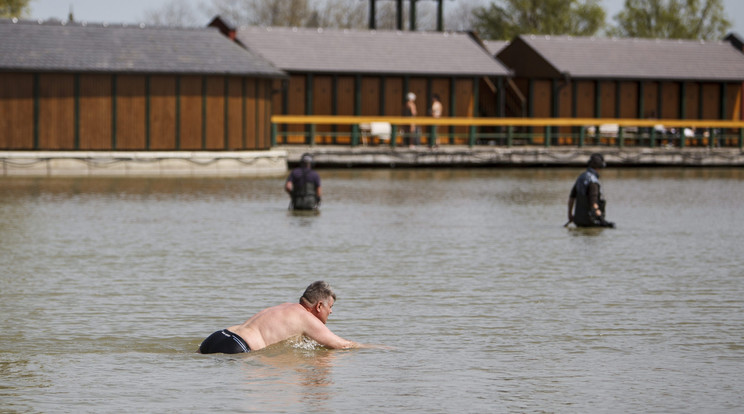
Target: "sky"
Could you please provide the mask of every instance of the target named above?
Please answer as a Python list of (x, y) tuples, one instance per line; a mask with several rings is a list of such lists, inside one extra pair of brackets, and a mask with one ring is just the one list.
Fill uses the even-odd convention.
[[(82, 21), (100, 23), (125, 23), (129, 24), (140, 23), (147, 11), (158, 10), (173, 0), (31, 0), (31, 18), (35, 20), (40, 19), (44, 20), (54, 18), (66, 21), (71, 7), (76, 21)], [(731, 30), (744, 37), (744, 0), (724, 0), (724, 6), (733, 25)], [(608, 22), (612, 22), (612, 17), (622, 9), (625, 0), (603, 0), (602, 2), (608, 17)], [(196, 10), (209, 0), (185, 0), (193, 5)], [(213, 16), (209, 16), (205, 18), (205, 26)], [(445, 1), (445, 9), (450, 1)]]

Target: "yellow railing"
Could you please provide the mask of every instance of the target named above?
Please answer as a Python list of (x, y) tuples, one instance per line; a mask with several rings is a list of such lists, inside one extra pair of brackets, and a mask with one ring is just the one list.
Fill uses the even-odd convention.
[[(358, 145), (363, 134), (359, 126), (374, 123), (390, 123), (391, 129), (390, 146), (396, 146), (398, 138), (406, 134), (398, 134), (398, 127), (412, 124), (429, 127), (425, 133), (431, 146), (442, 136), (450, 138), (450, 143), (454, 142), (454, 128), (466, 129), (465, 133), (460, 133), (461, 140), (471, 146), (480, 140), (501, 140), (506, 145), (512, 146), (517, 138), (530, 143), (540, 142), (546, 146), (570, 142), (576, 145), (585, 145), (587, 140), (594, 141), (601, 140), (619, 146), (641, 142), (641, 146), (652, 146), (662, 142), (673, 142), (681, 147), (692, 142), (713, 147), (723, 140), (730, 146), (742, 147), (744, 143), (744, 121), (736, 120), (635, 119), (593, 118), (477, 118), (451, 117), (447, 118), (387, 116), (309, 116), (275, 115), (271, 117), (272, 129), (272, 144), (277, 145), (279, 136), (299, 135), (305, 138), (305, 144), (316, 145), (315, 137), (333, 135), (333, 131), (318, 132), (317, 127), (321, 125), (333, 130), (340, 126), (351, 126), (351, 131), (345, 132), (352, 146)], [(304, 131), (288, 131), (288, 125), (304, 125)], [(684, 132), (685, 128), (697, 130), (699, 135), (688, 137)], [(615, 134), (602, 132), (602, 126), (616, 128)], [(437, 132), (437, 127), (449, 127), (448, 133)], [(662, 133), (658, 131), (660, 126), (667, 131), (676, 131)], [(279, 131), (279, 126), (284, 126), (284, 131)], [(487, 132), (476, 130), (488, 128)], [(571, 130), (565, 131), (568, 126)]]

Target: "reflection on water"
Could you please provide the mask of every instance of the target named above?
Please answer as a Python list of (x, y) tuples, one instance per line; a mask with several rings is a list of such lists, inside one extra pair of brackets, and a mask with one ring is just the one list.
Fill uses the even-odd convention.
[[(601, 174), (609, 218), (618, 229), (565, 229), (567, 195), (580, 169), (375, 170), (321, 170), (325, 197), (320, 215), (289, 213), (281, 179), (7, 178), (0, 181), (0, 369), (0, 402), (7, 411), (104, 412), (114, 407), (134, 407), (147, 412), (323, 412), (332, 411), (391, 412), (594, 412), (736, 412), (744, 403), (740, 374), (744, 368), (744, 284), (742, 277), (744, 202), (744, 169), (608, 169)], [(341, 336), (362, 342), (386, 344), (394, 348), (332, 351), (283, 344), (246, 355), (202, 355), (194, 353), (202, 339), (215, 330), (241, 322), (263, 307), (298, 299), (308, 282), (325, 278), (336, 287), (338, 298), (328, 326)]]

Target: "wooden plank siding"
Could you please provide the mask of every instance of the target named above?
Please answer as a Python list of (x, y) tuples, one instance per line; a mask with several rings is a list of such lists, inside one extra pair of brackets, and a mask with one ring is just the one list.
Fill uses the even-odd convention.
[(640, 115), (638, 114), (639, 100), (639, 84), (635, 82), (624, 81), (619, 83), (619, 97), (616, 97), (620, 104), (618, 108), (616, 104), (617, 116), (620, 118), (636, 118)]
[[(403, 113), (404, 103), (404, 97), (406, 93), (403, 88), (404, 83), (402, 77), (389, 77), (382, 79), (385, 89), (384, 106), (382, 115), (389, 116), (399, 116)], [(403, 145), (403, 139), (402, 138), (396, 138), (396, 145)]]
[(180, 118), (179, 121), (179, 141), (176, 149), (187, 150), (198, 150), (202, 149), (203, 124), (203, 84), (202, 77), (198, 76), (183, 76), (180, 78), (179, 99)]
[[(568, 82), (556, 81), (554, 87), (558, 89), (558, 98), (557, 102), (558, 108), (554, 109), (559, 117), (563, 117), (570, 118), (572, 111), (571, 103), (572, 101), (572, 91), (571, 86)], [(552, 138), (560, 144), (572, 144), (574, 143), (571, 138), (567, 135), (571, 133), (572, 129), (571, 127), (554, 128), (554, 130), (558, 132), (558, 136)]]
[[(405, 95), (409, 92), (416, 94), (417, 110), (420, 116), (430, 115), (430, 98), (435, 93), (441, 96), (445, 116), (473, 116), (474, 82), (472, 78), (432, 78), (428, 77), (309, 74), (292, 74), (285, 85), (275, 80), (273, 88), (282, 88), (283, 93), (275, 93), (271, 100), (273, 113), (285, 115), (356, 115), (379, 116), (399, 116), (403, 114)], [(349, 124), (335, 126), (324, 124), (316, 125), (315, 144), (350, 144), (352, 128)], [(306, 136), (292, 133), (304, 131), (305, 125), (278, 126), (284, 136), (278, 138), (280, 143), (301, 144), (306, 143)], [(467, 134), (467, 127), (456, 127), (454, 133)], [(422, 131), (422, 143), (427, 143), (426, 131)], [(450, 114), (450, 108), (454, 100), (455, 113)], [(459, 143), (465, 143), (464, 139)]]
[[(295, 75), (290, 77), (288, 93), (288, 102), (286, 103), (289, 113), (293, 114), (302, 115), (307, 114), (306, 109), (306, 98), (305, 94), (306, 90), (306, 77), (303, 75)], [(293, 144), (301, 144), (305, 142), (305, 138), (303, 134), (301, 134), (305, 127), (301, 125), (292, 125), (288, 127), (287, 131), (297, 133), (287, 135), (287, 142)]]
[(662, 118), (675, 119), (680, 118), (680, 84), (676, 82), (661, 82), (661, 99), (662, 103), (660, 117)]
[(116, 150), (146, 150), (146, 80), (145, 76), (122, 75), (117, 77), (116, 116)]
[(112, 135), (112, 100), (110, 94), (113, 80), (111, 75), (87, 75), (79, 78), (79, 150), (106, 150), (111, 149)]
[[(545, 117), (604, 118), (611, 119), (615, 118), (717, 120), (739, 120), (741, 115), (742, 84), (735, 82), (722, 83), (687, 81), (666, 81), (600, 80), (582, 79), (570, 80), (568, 86), (563, 86), (563, 80), (516, 78), (513, 82), (528, 99), (528, 116), (538, 118)], [(560, 135), (575, 132), (575, 128), (554, 128), (559, 133), (558, 137), (553, 137), (553, 141), (562, 144), (575, 144), (574, 140)], [(544, 143), (542, 135), (544, 128), (534, 127), (535, 143)], [(705, 145), (703, 141), (690, 140), (692, 144)], [(605, 142), (610, 145), (618, 143), (612, 139)], [(553, 93), (558, 93), (557, 103), (554, 99)]]
[[(332, 115), (333, 99), (333, 76), (323, 75), (325, 76), (313, 76), (312, 95), (312, 105), (310, 109), (313, 115)], [(328, 144), (332, 143), (332, 126), (328, 124), (321, 124), (316, 126), (316, 135), (315, 139), (317, 143), (323, 143)]]
[(644, 110), (641, 118), (658, 118), (659, 110), (659, 99), (658, 101), (659, 93), (659, 82), (644, 82), (643, 90), (643, 96)]
[(13, 150), (28, 150), (34, 148), (34, 99), (33, 95), (34, 85), (34, 75), (25, 73), (8, 73), (0, 77), (0, 148), (5, 148)]
[(684, 96), (682, 104), (684, 112), (682, 118), (685, 119), (698, 119), (700, 109), (698, 103), (700, 100), (700, 85), (697, 83), (683, 83), (684, 92)]
[(224, 91), (224, 79), (220, 77), (205, 77), (204, 114), (207, 125), (203, 125), (203, 149), (212, 150), (224, 149), (225, 138), (224, 110), (225, 112)]
[(149, 80), (149, 148), (146, 149), (157, 150), (167, 150), (176, 148), (177, 130), (176, 126), (177, 116), (176, 112), (177, 106), (176, 99), (177, 79), (172, 76), (152, 76)]
[(255, 129), (257, 138), (256, 139), (256, 149), (267, 149), (271, 147), (271, 138), (270, 134), (271, 124), (271, 107), (270, 98), (273, 92), (270, 85), (270, 82), (263, 80), (256, 80), (257, 88), (255, 97), (256, 97), (258, 103), (256, 113), (256, 120)]
[(11, 150), (247, 150), (270, 148), (270, 115), (273, 80), (243, 77), (215, 76), (25, 73), (0, 73), (0, 149)]
[(245, 148), (244, 139), (243, 104), (243, 79), (234, 77), (226, 77), (227, 84), (225, 92), (226, 96), (225, 99), (227, 106), (225, 113), (225, 124), (227, 129), (226, 140), (226, 146), (222, 149), (231, 150), (240, 150)]
[(361, 77), (361, 106), (360, 115), (374, 116), (380, 114), (380, 95), (384, 86), (381, 77)]
[(51, 150), (60, 150), (73, 149), (75, 145), (75, 121), (74, 117), (75, 109), (75, 76), (71, 74), (48, 74), (40, 77), (38, 86), (39, 96), (39, 118), (44, 121), (39, 123), (39, 146)]
[(259, 132), (257, 127), (260, 122), (258, 91), (259, 85), (258, 80), (244, 79), (243, 86), (244, 105), (243, 109), (242, 118), (244, 123), (243, 138), (243, 148), (261, 148), (258, 137)]
[[(741, 85), (737, 83), (726, 83), (724, 89), (721, 83), (654, 81), (605, 81), (575, 80), (575, 93), (567, 97), (565, 88), (559, 88), (559, 117), (644, 118), (699, 119), (722, 119), (737, 120), (740, 116)], [(549, 80), (533, 80), (532, 117), (552, 117), (550, 102), (553, 98)], [(529, 95), (528, 80), (520, 79), (514, 81), (525, 95)], [(596, 101), (596, 87), (600, 88), (599, 106)], [(721, 95), (722, 87), (726, 94), (722, 102)], [(576, 110), (565, 111), (567, 106)], [(598, 114), (595, 108), (599, 108)]]
[[(337, 115), (354, 115), (355, 108), (354, 105), (355, 77), (351, 76), (339, 76), (337, 79)], [(342, 144), (349, 144), (351, 140), (351, 136), (339, 136), (336, 140), (337, 143)], [(350, 125), (342, 125), (337, 128), (338, 133), (350, 133), (352, 129)]]

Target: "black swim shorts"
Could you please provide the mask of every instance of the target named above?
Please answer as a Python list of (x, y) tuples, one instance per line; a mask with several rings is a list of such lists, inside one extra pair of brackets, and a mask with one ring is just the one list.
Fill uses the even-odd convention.
[(225, 329), (214, 332), (202, 342), (199, 348), (199, 352), (203, 354), (220, 353), (231, 354), (249, 352), (251, 351), (247, 343), (238, 335)]

